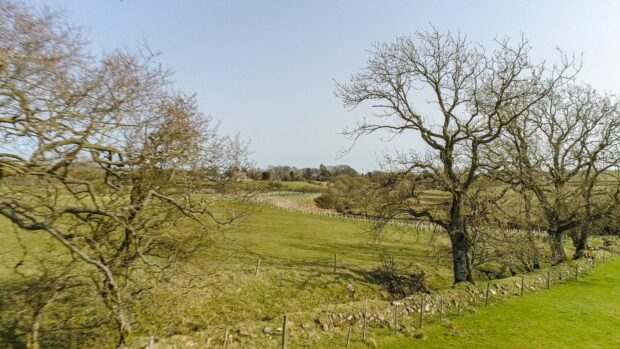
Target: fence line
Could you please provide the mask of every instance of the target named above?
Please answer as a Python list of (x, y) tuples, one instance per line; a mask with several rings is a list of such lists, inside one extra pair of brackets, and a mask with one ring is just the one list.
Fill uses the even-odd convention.
[[(283, 211), (298, 213), (320, 217), (326, 217), (344, 221), (353, 221), (363, 223), (378, 223), (382, 221), (380, 218), (358, 215), (346, 214), (330, 211), (320, 212), (312, 210), (305, 210), (297, 208), (288, 208), (255, 198), (252, 202), (257, 205), (276, 209)], [(440, 225), (425, 221), (417, 221), (413, 222), (410, 220), (394, 218), (385, 221), (387, 225), (405, 228), (414, 228), (418, 230), (430, 232), (435, 232), (441, 229)]]
[[(577, 281), (580, 274), (583, 275), (595, 269), (596, 263), (592, 260), (580, 265), (576, 264), (573, 272), (572, 266), (554, 267), (555, 271), (549, 270), (545, 273), (528, 273), (528, 283), (525, 283), (525, 274), (521, 275), (513, 284), (520, 290), (511, 293), (509, 284), (513, 278), (501, 279), (487, 282), (482, 289), (470, 284), (466, 290), (443, 290), (435, 294), (415, 294), (398, 301), (394, 301), (387, 308), (387, 315), (375, 309), (374, 314), (369, 313), (367, 306), (369, 301), (365, 301), (363, 311), (357, 311), (345, 313), (328, 312), (328, 326), (322, 329), (327, 332), (330, 326), (334, 328), (339, 327), (348, 328), (345, 342), (347, 347), (351, 345), (353, 325), (361, 327), (359, 334), (362, 342), (366, 342), (368, 328), (393, 327), (395, 335), (401, 328), (401, 316), (412, 323), (415, 329), (415, 316), (418, 316), (418, 329), (422, 328), (426, 322), (445, 319), (446, 315), (461, 316), (464, 310), (483, 305), (488, 306), (496, 293), (500, 293), (501, 299), (524, 295), (525, 287), (530, 287), (531, 291), (539, 291), (551, 288), (552, 283), (565, 283), (571, 280)], [(302, 318), (307, 318), (309, 314), (324, 314), (326, 311), (312, 312), (303, 311), (299, 312), (286, 312), (283, 316), (283, 321), (281, 331), (281, 348), (286, 349), (291, 339), (291, 333), (288, 329), (291, 316), (298, 315)], [(230, 332), (231, 327), (226, 324), (222, 344), (225, 349), (236, 337)], [(154, 349), (156, 345), (156, 340), (154, 336), (150, 336), (146, 348)], [(606, 256), (605, 262), (599, 263), (600, 266), (612, 259)], [(369, 302), (381, 302), (376, 299)], [(392, 314), (393, 322), (388, 316)], [(607, 251), (603, 249), (605, 256)]]
[[(349, 214), (331, 211), (317, 211), (308, 209), (306, 210), (299, 208), (288, 208), (263, 200), (258, 197), (253, 197), (251, 202), (258, 205), (287, 212), (299, 213), (319, 217), (326, 217), (344, 221), (351, 221), (369, 224), (383, 223), (399, 228), (412, 228), (419, 231), (435, 233), (444, 229), (440, 225), (428, 221), (397, 218), (392, 218), (383, 220), (375, 217), (369, 216)], [(528, 230), (514, 228), (492, 228), (494, 229), (509, 233), (524, 233)], [(528, 231), (538, 237), (548, 237), (544, 231), (537, 229), (533, 229)], [(291, 193), (291, 196), (300, 196), (307, 195), (307, 193)]]

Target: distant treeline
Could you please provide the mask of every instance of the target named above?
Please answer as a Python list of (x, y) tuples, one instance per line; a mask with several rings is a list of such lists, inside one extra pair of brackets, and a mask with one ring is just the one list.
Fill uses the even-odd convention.
[(269, 166), (265, 169), (256, 168), (246, 169), (242, 169), (241, 172), (245, 173), (249, 179), (258, 180), (283, 181), (319, 181), (321, 182), (328, 181), (333, 177), (341, 175), (357, 176), (361, 174), (349, 165), (343, 164), (332, 166), (328, 166), (321, 164), (318, 168), (301, 168), (301, 169), (291, 166)]

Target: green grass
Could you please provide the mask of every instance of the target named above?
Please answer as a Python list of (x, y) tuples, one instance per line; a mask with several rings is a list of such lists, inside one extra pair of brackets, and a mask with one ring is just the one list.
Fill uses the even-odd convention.
[(434, 324), (424, 328), (425, 339), (415, 339), (403, 335), (391, 336), (384, 333), (377, 333), (379, 347), (384, 348), (620, 348), (620, 332), (618, 332), (620, 307), (620, 260), (616, 259), (599, 267), (590, 275), (579, 280), (556, 286), (551, 289), (509, 300), (487, 308), (479, 308), (477, 312), (451, 319), (449, 326)]
[[(408, 270), (424, 270), (428, 273), (431, 286), (437, 288), (448, 287), (451, 282), (450, 261), (446, 260), (438, 265), (430, 255), (431, 249), (427, 235), (390, 229), (378, 244), (367, 234), (364, 224), (330, 218), (313, 216), (267, 208), (263, 208), (253, 215), (243, 230), (227, 236), (230, 242), (222, 245), (207, 256), (197, 258), (205, 267), (217, 270), (211, 277), (211, 281), (218, 284), (217, 292), (201, 292), (205, 302), (199, 312), (189, 311), (184, 316), (200, 317), (207, 313), (219, 314), (217, 320), (209, 321), (208, 325), (220, 325), (227, 323), (279, 318), (284, 312), (316, 312), (319, 308), (348, 304), (351, 300), (345, 285), (352, 284), (356, 289), (356, 301), (389, 299), (389, 295), (378, 285), (369, 281), (366, 275), (379, 267), (381, 255), (386, 254), (393, 255), (399, 265)], [(254, 275), (258, 257), (261, 261), (259, 276)], [(334, 253), (337, 260), (337, 270), (333, 271)]]
[[(209, 257), (215, 262), (227, 260), (229, 263), (243, 265), (253, 270), (257, 257), (262, 259), (262, 270), (315, 268), (319, 267), (332, 268), (334, 252), (337, 256), (339, 269), (350, 271), (376, 268), (381, 254), (393, 255), (401, 263), (412, 262), (425, 266), (436, 261), (428, 254), (432, 251), (428, 235), (409, 230), (404, 231), (389, 228), (380, 240), (376, 240), (368, 231), (370, 227), (360, 222), (327, 217), (315, 216), (269, 208), (261, 207), (258, 212), (252, 215), (241, 230), (227, 235), (231, 243), (220, 245), (216, 256)], [(445, 260), (445, 271), (440, 272), (442, 276), (449, 276), (449, 261)], [(444, 239), (438, 239), (437, 244), (442, 245)]]
[[(432, 290), (446, 289), (451, 285), (451, 265), (449, 259), (432, 257), (435, 246), (446, 247), (447, 243), (442, 234), (432, 243), (430, 234), (389, 227), (380, 241), (374, 240), (363, 223), (326, 217), (314, 216), (258, 206), (257, 211), (249, 217), (243, 228), (227, 234), (209, 251), (196, 257), (188, 263), (191, 270), (207, 275), (204, 279), (194, 282), (190, 288), (178, 288), (179, 284), (165, 285), (150, 293), (136, 297), (135, 328), (132, 347), (141, 347), (149, 334), (162, 338), (161, 347), (201, 347), (210, 342), (212, 347), (220, 347), (224, 326), (232, 326), (233, 331), (243, 328), (255, 336), (230, 347), (278, 348), (278, 338), (262, 335), (265, 326), (276, 328), (280, 326), (282, 314), (289, 313), (294, 322), (291, 328), (291, 348), (304, 347), (329, 348), (343, 345), (344, 328), (323, 333), (313, 320), (327, 313), (354, 313), (366, 308), (385, 309), (391, 297), (377, 284), (368, 279), (368, 274), (379, 267), (382, 254), (394, 256), (397, 264), (405, 271), (425, 271)], [(605, 347), (605, 343), (617, 343), (618, 335), (613, 333), (619, 322), (611, 316), (620, 312), (620, 291), (612, 286), (620, 282), (620, 261), (606, 265), (587, 279), (483, 309), (474, 314), (452, 319), (453, 330), (433, 323), (425, 328), (426, 339), (419, 340), (402, 334), (394, 335), (392, 330), (373, 328), (370, 334), (382, 348), (442, 348), (457, 347), (474, 348), (565, 347), (572, 343), (579, 344), (572, 347)], [(6, 221), (0, 221), (4, 241), (0, 248), (0, 286), (6, 287), (16, 262), (22, 257), (22, 252)], [(21, 233), (22, 243), (34, 254), (62, 251), (55, 242), (42, 238), (45, 233)], [(355, 298), (351, 298), (346, 288), (349, 283), (356, 289)], [(352, 348), (365, 348), (369, 346), (355, 339)], [(26, 257), (22, 271), (35, 267)], [(261, 258), (260, 275), (255, 276), (256, 261)], [(337, 258), (337, 271), (333, 270), (334, 253)], [(19, 304), (11, 305), (19, 312)], [(188, 226), (177, 229), (192, 229)]]
[(257, 194), (256, 199), (262, 203), (273, 207), (273, 206), (287, 210), (305, 213), (321, 213), (328, 212), (332, 213), (334, 211), (322, 209), (317, 207), (314, 200), (322, 194), (316, 193), (307, 193), (284, 191), (275, 191), (271, 192)]
[(326, 188), (326, 182), (316, 182), (294, 181), (289, 182), (278, 182), (282, 184), (284, 190), (291, 191), (300, 192), (320, 192)]
[(246, 190), (250, 190), (263, 192), (280, 191), (315, 193), (323, 192), (327, 187), (327, 183), (325, 182), (289, 181), (291, 182), (281, 181), (257, 180), (249, 181), (237, 183), (237, 186)]
[[(174, 285), (166, 285), (134, 299), (139, 311), (135, 312), (134, 327), (136, 337), (154, 334), (161, 338), (178, 335), (221, 338), (221, 330), (225, 325), (243, 326), (253, 333), (260, 333), (266, 325), (277, 327), (282, 313), (289, 312), (312, 319), (323, 310), (351, 306), (351, 303), (386, 302), (391, 296), (379, 285), (368, 279), (368, 273), (379, 268), (382, 255), (392, 255), (403, 270), (425, 271), (429, 277), (429, 284), (434, 288), (448, 287), (451, 282), (450, 260), (434, 258), (431, 254), (433, 248), (427, 234), (389, 228), (380, 241), (375, 241), (363, 223), (327, 217), (314, 216), (258, 206), (257, 211), (249, 217), (241, 230), (227, 233), (212, 249), (188, 262), (192, 271), (206, 275), (204, 279), (193, 282), (191, 288), (178, 288), (185, 281), (181, 275)], [(5, 232), (0, 250), (0, 286), (8, 287), (15, 264), (23, 256), (16, 236), (10, 232), (7, 220), (0, 220), (0, 228)], [(35, 268), (37, 263), (30, 263), (29, 258), (45, 251), (65, 251), (57, 243), (47, 238), (44, 232), (21, 232), (22, 244), (33, 253), (25, 256), (25, 261), (20, 270)], [(349, 283), (357, 289), (355, 299), (351, 299), (346, 287)], [(261, 259), (260, 274), (255, 276), (257, 258)], [(445, 240), (440, 238), (433, 243), (445, 247)], [(334, 253), (337, 259), (337, 270), (333, 270)], [(192, 229), (189, 225), (178, 229)]]

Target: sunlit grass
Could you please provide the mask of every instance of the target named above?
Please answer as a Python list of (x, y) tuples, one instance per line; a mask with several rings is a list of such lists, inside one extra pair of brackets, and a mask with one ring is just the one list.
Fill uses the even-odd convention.
[(600, 266), (589, 276), (536, 293), (519, 298), (514, 298), (487, 308), (479, 308), (477, 312), (450, 319), (449, 326), (434, 324), (424, 328), (424, 339), (415, 339), (409, 336), (393, 336), (386, 333), (377, 333), (377, 338), (381, 348), (574, 348), (620, 348), (620, 334), (617, 330), (620, 322), (617, 316), (620, 312), (620, 259)]

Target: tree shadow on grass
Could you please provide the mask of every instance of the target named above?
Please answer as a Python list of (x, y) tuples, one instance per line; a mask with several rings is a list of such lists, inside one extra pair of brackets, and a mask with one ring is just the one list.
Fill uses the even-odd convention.
[(33, 329), (35, 314), (40, 313), (39, 344), (41, 348), (57, 348), (80, 347), (80, 343), (85, 343), (100, 335), (101, 323), (91, 321), (92, 312), (96, 310), (88, 300), (79, 301), (84, 290), (80, 288), (65, 288), (66, 294), (56, 295), (57, 289), (68, 286), (59, 284), (67, 280), (51, 279), (45, 276), (32, 276), (8, 279), (3, 279), (0, 283), (0, 348), (22, 349), (27, 347), (28, 335)]
[[(0, 320), (0, 348), (25, 349), (26, 347), (26, 340), (24, 334), (24, 329), (20, 325), (18, 319), (14, 317), (11, 319), (5, 319), (7, 313), (6, 312), (4, 307), (0, 303), (0, 313), (4, 315), (2, 315), (3, 319)], [(0, 292), (4, 292), (1, 289)]]
[[(337, 243), (298, 243), (287, 246), (292, 249), (311, 251), (303, 254), (312, 257), (288, 257), (282, 254), (264, 254), (246, 251), (246, 255), (256, 259), (261, 258), (261, 268), (273, 267), (284, 273), (288, 270), (292, 270), (298, 273), (305, 273), (303, 277), (296, 275), (286, 282), (294, 282), (298, 279), (297, 287), (303, 289), (315, 286), (313, 281), (321, 277), (321, 282), (326, 286), (337, 284), (338, 285), (359, 284), (379, 286), (387, 292), (392, 299), (402, 298), (417, 292), (428, 292), (425, 270), (412, 270), (412, 262), (398, 269), (394, 268), (394, 260), (405, 261), (413, 261), (431, 267), (433, 259), (423, 251), (417, 250), (386, 250), (390, 252), (397, 252), (389, 255), (392, 262), (392, 269), (386, 268), (385, 257), (386, 249), (373, 248), (374, 245)], [(326, 275), (333, 275), (333, 278), (325, 278)], [(334, 269), (334, 253), (336, 258), (336, 264)]]

